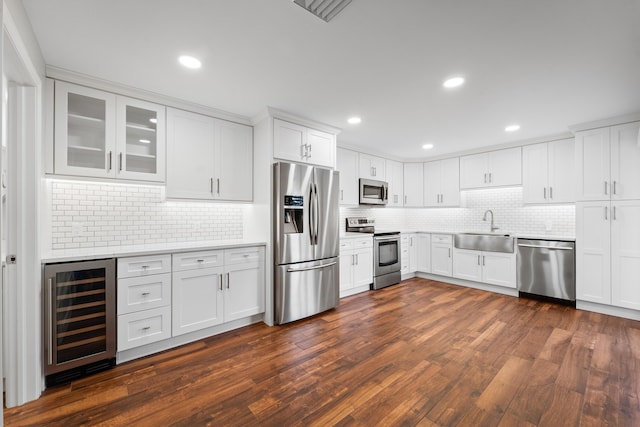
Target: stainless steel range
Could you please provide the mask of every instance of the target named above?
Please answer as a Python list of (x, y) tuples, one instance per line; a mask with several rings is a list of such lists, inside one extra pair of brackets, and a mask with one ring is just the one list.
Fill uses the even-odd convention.
[(371, 218), (361, 217), (351, 217), (346, 219), (346, 232), (356, 232), (369, 233), (373, 235), (374, 251), (373, 257), (374, 263), (373, 267), (374, 271), (373, 283), (371, 289), (376, 290), (399, 283), (401, 280), (401, 258), (400, 235), (400, 231), (375, 230), (375, 220)]

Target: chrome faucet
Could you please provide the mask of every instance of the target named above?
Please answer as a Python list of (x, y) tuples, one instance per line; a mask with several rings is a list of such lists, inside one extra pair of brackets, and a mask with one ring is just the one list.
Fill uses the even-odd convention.
[(491, 215), (491, 221), (490, 228), (491, 232), (495, 232), (494, 231), (499, 229), (499, 227), (494, 226), (494, 215), (492, 210), (486, 210), (483, 217), (483, 221), (486, 221), (487, 219), (487, 213), (490, 213)]

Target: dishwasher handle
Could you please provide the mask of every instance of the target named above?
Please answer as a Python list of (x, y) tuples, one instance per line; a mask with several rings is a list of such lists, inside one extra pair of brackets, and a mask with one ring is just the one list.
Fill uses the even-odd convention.
[(537, 248), (545, 249), (562, 250), (569, 250), (569, 251), (573, 250), (573, 247), (562, 247), (543, 245), (535, 245), (518, 243), (519, 248), (520, 247)]

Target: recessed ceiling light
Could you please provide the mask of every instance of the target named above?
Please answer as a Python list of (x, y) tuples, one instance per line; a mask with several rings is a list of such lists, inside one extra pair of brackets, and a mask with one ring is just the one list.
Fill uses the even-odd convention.
[(433, 148), (434, 146), (433, 144), (429, 143), (422, 145), (422, 148), (426, 150), (429, 150)]
[(139, 139), (139, 142), (142, 143), (148, 144), (152, 141), (145, 139)]
[(463, 84), (465, 80), (461, 77), (454, 77), (446, 80), (443, 84), (444, 87), (448, 88), (452, 88), (457, 87)]
[(516, 124), (512, 124), (514, 125), (510, 125), (505, 128), (505, 131), (509, 132), (513, 132), (519, 130), (520, 128), (520, 126)]
[(188, 68), (195, 69), (199, 69), (201, 66), (201, 61), (194, 57), (186, 55), (185, 55), (178, 57), (179, 63)]
[(152, 123), (156, 124), (157, 122), (157, 118), (151, 118), (148, 120)]
[(361, 118), (359, 117), (352, 117), (347, 120), (349, 124), (357, 124), (361, 123)]

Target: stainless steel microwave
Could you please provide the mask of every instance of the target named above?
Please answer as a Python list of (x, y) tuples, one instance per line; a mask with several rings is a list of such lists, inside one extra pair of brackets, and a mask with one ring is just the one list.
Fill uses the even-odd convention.
[(388, 201), (388, 182), (365, 179), (360, 178), (359, 181), (359, 204), (364, 205), (386, 205)]

